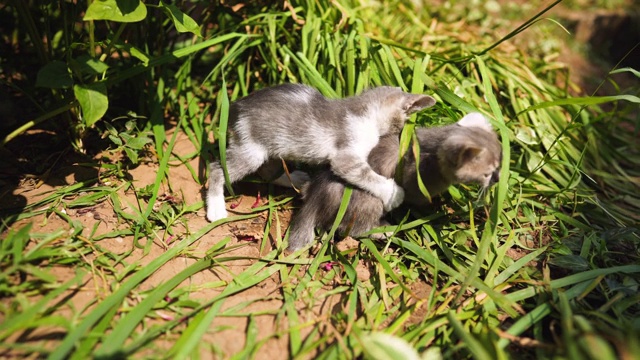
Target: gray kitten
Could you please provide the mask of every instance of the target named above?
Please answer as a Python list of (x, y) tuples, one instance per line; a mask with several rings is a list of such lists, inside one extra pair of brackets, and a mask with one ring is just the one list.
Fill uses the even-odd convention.
[[(446, 190), (449, 185), (460, 183), (478, 183), (485, 189), (498, 180), (502, 155), (501, 144), (487, 119), (479, 113), (470, 113), (455, 124), (439, 127), (415, 129), (420, 148), (420, 173), (422, 181), (432, 197)], [(294, 216), (289, 233), (289, 250), (297, 250), (313, 242), (315, 226), (327, 230), (332, 226), (340, 205), (345, 187), (345, 183), (328, 171), (323, 171), (303, 187), (304, 203)], [(352, 235), (357, 236), (383, 224), (382, 219), (386, 212), (380, 200), (354, 187), (347, 210), (338, 229), (339, 233), (343, 234), (348, 231)], [(381, 138), (377, 146), (370, 152), (368, 160), (373, 170), (382, 176), (392, 178), (398, 162), (399, 140), (397, 136), (388, 135)], [(410, 149), (404, 158), (402, 186), (406, 193), (405, 202), (414, 205), (425, 205), (430, 202), (420, 191), (416, 174), (416, 161)]]
[[(380, 175), (373, 171), (367, 162), (368, 153), (378, 144), (380, 136), (399, 133), (409, 115), (417, 111), (435, 105), (435, 100), (429, 96), (404, 93), (398, 88), (384, 86), (371, 89), (357, 96), (343, 99), (327, 99), (315, 89), (301, 84), (286, 84), (257, 91), (233, 103), (229, 112), (230, 142), (226, 152), (226, 162), (229, 179), (232, 183), (257, 170), (270, 159), (279, 159), (303, 162), (309, 164), (328, 164), (335, 175), (345, 181), (369, 192), (379, 199), (387, 211), (396, 207), (403, 201), (404, 191), (391, 178)], [(223, 191), (225, 179), (220, 163), (216, 161), (210, 164), (210, 177), (207, 198), (207, 219), (212, 222), (227, 217)]]

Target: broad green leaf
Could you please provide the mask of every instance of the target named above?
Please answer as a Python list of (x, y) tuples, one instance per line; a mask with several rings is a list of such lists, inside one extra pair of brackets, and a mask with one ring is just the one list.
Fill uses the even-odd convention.
[(127, 44), (118, 44), (115, 46), (118, 50), (119, 49), (123, 50), (127, 52), (133, 57), (141, 61), (145, 67), (148, 66), (150, 59), (149, 55), (140, 49), (130, 44), (126, 43)]
[(73, 84), (73, 80), (66, 63), (62, 61), (55, 60), (47, 64), (38, 71), (36, 82), (36, 86), (56, 89), (65, 88), (70, 88)]
[(144, 146), (152, 142), (153, 141), (149, 138), (145, 136), (136, 136), (138, 137), (133, 137), (127, 140), (126, 142), (126, 146), (128, 147), (136, 150), (140, 150), (144, 148)]
[(86, 126), (89, 127), (102, 118), (108, 109), (108, 101), (106, 83), (101, 82), (85, 85), (74, 85), (74, 93), (82, 109), (83, 117)]
[(589, 264), (587, 260), (577, 255), (564, 255), (560, 256), (551, 257), (547, 262), (556, 266), (574, 271), (584, 271), (589, 269)]
[(416, 178), (419, 189), (421, 193), (428, 201), (430, 203), (432, 200), (431, 196), (423, 181), (421, 176), (420, 165), (420, 147), (419, 142), (415, 133), (413, 133), (412, 150), (414, 157), (416, 165)]
[(92, 206), (99, 202), (105, 198), (109, 195), (110, 189), (105, 191), (98, 191), (87, 193), (89, 194), (82, 195), (68, 202), (67, 206), (71, 208), (77, 207)]
[(500, 284), (507, 280), (510, 276), (514, 274), (522, 268), (526, 266), (529, 262), (534, 260), (546, 251), (547, 247), (548, 246), (544, 246), (524, 256), (516, 261), (511, 265), (496, 276), (493, 282), (495, 285)]
[(146, 18), (147, 12), (146, 6), (139, 0), (94, 0), (89, 6), (83, 19), (84, 21), (93, 20), (106, 20), (129, 23), (130, 22), (137, 22)]
[(71, 60), (70, 65), (74, 71), (78, 71), (84, 74), (92, 75), (96, 75), (104, 73), (109, 67), (107, 64), (97, 59), (92, 58), (88, 55), (82, 55), (77, 58)]
[(131, 135), (127, 133), (119, 133), (120, 137), (124, 140), (124, 144), (131, 149), (140, 150), (146, 145), (153, 141), (148, 137), (143, 134), (138, 134), (137, 136)]
[(128, 158), (130, 159), (131, 163), (136, 164), (138, 163), (138, 157), (137, 152), (131, 149), (132, 148), (125, 147), (124, 150)]
[(139, 49), (125, 45), (117, 45), (116, 48), (131, 49), (131, 55), (144, 62), (144, 66), (131, 67), (120, 72), (117, 77), (112, 77), (107, 81), (116, 83), (148, 71), (147, 66), (156, 66), (174, 62), (178, 59), (185, 57), (202, 50), (219, 44), (235, 38), (239, 38), (242, 40), (253, 37), (245, 34), (230, 33), (205, 40), (194, 44), (154, 58), (150, 58), (143, 52)]
[(122, 140), (118, 137), (115, 135), (109, 134), (108, 137), (112, 142), (118, 146), (122, 146), (123, 144)]
[(159, 6), (172, 20), (177, 31), (182, 33), (189, 32), (201, 37), (200, 27), (191, 17), (184, 13), (176, 6), (172, 4), (167, 4), (162, 1), (159, 4)]

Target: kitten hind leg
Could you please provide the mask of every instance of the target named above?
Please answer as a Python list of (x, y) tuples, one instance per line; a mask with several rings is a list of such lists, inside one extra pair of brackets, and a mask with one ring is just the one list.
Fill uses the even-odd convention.
[(225, 182), (223, 170), (219, 162), (215, 161), (210, 164), (209, 179), (206, 202), (207, 210), (206, 216), (208, 221), (212, 222), (227, 217), (224, 198), (224, 184)]
[[(227, 149), (226, 158), (226, 162), (230, 183), (233, 183), (254, 172), (268, 159), (268, 153), (264, 148), (254, 143), (246, 142), (245, 144), (237, 146), (232, 145)], [(211, 222), (227, 217), (224, 198), (224, 187), (225, 181), (223, 169), (218, 161), (210, 163), (209, 186), (206, 199), (207, 207), (207, 219)]]
[(295, 251), (303, 248), (313, 242), (315, 235), (314, 231), (316, 224), (316, 208), (311, 202), (305, 202), (298, 212), (296, 212), (290, 226), (288, 241), (288, 251)]
[(404, 199), (404, 190), (396, 184), (394, 180), (378, 174), (370, 167), (370, 165), (355, 155), (346, 153), (348, 154), (340, 154), (331, 160), (331, 168), (334, 173), (349, 183), (362, 189), (379, 198), (383, 202), (385, 211), (389, 211), (399, 206)]
[(327, 172), (319, 175), (312, 181), (305, 183), (301, 188), (301, 192), (304, 202), (300, 208), (295, 212), (289, 228), (288, 247), (288, 251), (294, 251), (306, 247), (314, 241), (315, 237), (315, 228), (319, 226), (324, 228), (327, 221), (327, 216), (332, 216), (339, 207), (339, 200), (341, 193), (337, 199), (331, 187), (326, 185), (326, 180), (332, 176)]

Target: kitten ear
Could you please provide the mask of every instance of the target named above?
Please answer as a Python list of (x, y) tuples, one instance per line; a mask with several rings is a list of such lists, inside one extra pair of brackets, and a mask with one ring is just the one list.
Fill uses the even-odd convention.
[(418, 111), (435, 105), (436, 101), (433, 97), (427, 95), (409, 94), (405, 94), (405, 100), (404, 98), (403, 108), (404, 112), (408, 115), (412, 114)]
[(472, 143), (466, 136), (458, 135), (452, 135), (444, 141), (439, 151), (441, 151), (448, 161), (450, 166), (454, 168), (459, 168), (461, 167), (478, 156), (483, 149), (480, 147)]
[(460, 120), (456, 123), (459, 125), (465, 127), (478, 127), (490, 132), (494, 131), (490, 123), (486, 117), (479, 113), (470, 113), (466, 115)]
[(468, 162), (472, 160), (479, 155), (482, 150), (481, 148), (473, 146), (464, 146), (459, 149), (460, 150), (457, 161), (458, 167), (459, 167)]

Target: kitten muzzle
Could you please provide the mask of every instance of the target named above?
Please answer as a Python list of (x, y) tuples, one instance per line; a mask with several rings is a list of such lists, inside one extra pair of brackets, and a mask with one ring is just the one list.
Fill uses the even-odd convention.
[(500, 178), (500, 171), (499, 169), (495, 171), (494, 171), (490, 180), (489, 186), (490, 186), (498, 182)]

